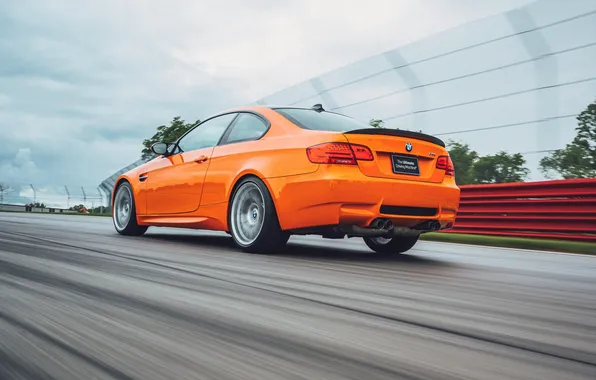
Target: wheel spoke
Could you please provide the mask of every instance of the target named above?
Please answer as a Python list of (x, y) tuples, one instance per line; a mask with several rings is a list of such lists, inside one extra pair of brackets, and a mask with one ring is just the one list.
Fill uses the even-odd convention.
[(258, 237), (261, 231), (264, 221), (265, 212), (264, 202), (264, 198), (260, 188), (252, 182), (247, 182), (239, 188), (233, 200), (231, 214), (231, 228), (234, 235), (239, 243), (244, 246), (248, 246), (254, 242)]
[(128, 186), (121, 186), (118, 190), (115, 197), (114, 204), (114, 215), (113, 215), (116, 226), (119, 230), (125, 229), (128, 224), (131, 217), (133, 207), (132, 206), (132, 195)]

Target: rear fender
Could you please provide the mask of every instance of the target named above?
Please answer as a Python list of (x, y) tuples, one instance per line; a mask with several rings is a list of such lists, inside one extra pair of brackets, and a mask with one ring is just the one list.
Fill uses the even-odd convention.
[(252, 176), (258, 178), (265, 183), (273, 198), (272, 190), (269, 185), (263, 174), (257, 170), (253, 169), (246, 169), (236, 175), (232, 182), (232, 186), (228, 190), (226, 195), (226, 199), (230, 201), (233, 194), (239, 183), (243, 178)]
[(247, 169), (237, 175), (234, 179), (233, 184), (230, 188), (227, 195), (228, 203), (227, 211), (226, 216), (225, 225), (228, 226), (229, 211), (231, 206), (231, 199), (239, 184), (244, 178), (251, 177), (255, 177), (259, 179), (264, 183), (268, 190), (272, 198), (276, 211), (277, 213), (278, 207), (278, 196), (275, 195), (279, 193), (274, 187), (273, 188), (267, 179), (259, 172), (255, 170), (251, 169)]

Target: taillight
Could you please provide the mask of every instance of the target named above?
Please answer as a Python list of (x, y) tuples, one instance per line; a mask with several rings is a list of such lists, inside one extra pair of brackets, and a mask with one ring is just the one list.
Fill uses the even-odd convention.
[(367, 147), (362, 145), (352, 144), (350, 144), (356, 158), (356, 160), (363, 161), (373, 161), (374, 157), (371, 150)]
[(373, 154), (369, 148), (365, 146), (338, 142), (332, 143), (325, 143), (307, 148), (307, 156), (312, 163), (323, 164), (333, 164), (356, 165), (358, 160), (366, 161), (370, 161), (374, 160)]
[(455, 175), (454, 166), (450, 156), (439, 156), (437, 159), (436, 168), (439, 169), (444, 170), (447, 172), (445, 174), (449, 176), (453, 176)]

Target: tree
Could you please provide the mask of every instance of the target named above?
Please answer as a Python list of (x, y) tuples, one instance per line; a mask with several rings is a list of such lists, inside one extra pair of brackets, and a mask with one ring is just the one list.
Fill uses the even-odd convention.
[(3, 204), (4, 202), (4, 195), (9, 193), (11, 190), (10, 186), (6, 184), (0, 183), (0, 204)]
[(157, 127), (157, 131), (151, 138), (143, 140), (142, 159), (148, 160), (154, 157), (154, 153), (150, 150), (152, 145), (157, 142), (173, 142), (201, 121), (197, 120), (196, 122), (187, 124), (181, 117), (178, 116), (173, 118), (169, 126), (163, 125)]
[(489, 155), (481, 157), (473, 164), (471, 174), (477, 183), (500, 183), (523, 182), (529, 173), (528, 169), (524, 167), (525, 163), (525, 159), (521, 153), (511, 154), (511, 155), (504, 151), (501, 151), (494, 155)]
[(478, 154), (470, 148), (468, 144), (459, 142), (449, 141), (447, 146), (449, 154), (454, 164), (456, 180), (457, 184), (462, 185), (472, 184), (476, 182), (472, 169), (475, 163), (478, 159)]
[(73, 211), (82, 212), (81, 210), (85, 209), (85, 206), (82, 204), (78, 204), (80, 205), (76, 205), (69, 208), (69, 210)]
[[(479, 183), (496, 183), (521, 182), (526, 179), (530, 171), (524, 166), (526, 162), (522, 154), (518, 153), (514, 154), (510, 154), (504, 151), (501, 151), (494, 155), (480, 156), (465, 143), (459, 142), (455, 142), (450, 140), (447, 145), (447, 149), (454, 165), (457, 185), (465, 185)], [(371, 119), (368, 124), (375, 128), (384, 128), (384, 121), (380, 119)], [(592, 137), (596, 140), (596, 127), (593, 127), (590, 133)]]
[(455, 171), (456, 181), (458, 185), (464, 185), (480, 183), (496, 183), (519, 182), (523, 182), (529, 173), (528, 169), (524, 167), (526, 162), (522, 154), (518, 153), (514, 154), (510, 154), (504, 151), (501, 151), (494, 155), (480, 156), (465, 143), (459, 142), (455, 142), (450, 140), (447, 145), (447, 149), (454, 165)]
[(369, 121), (369, 125), (375, 128), (383, 128), (384, 126), (384, 121), (380, 119), (372, 119)]
[(596, 177), (596, 101), (594, 101), (577, 117), (578, 125), (575, 129), (577, 133), (573, 141), (565, 146), (566, 147), (555, 151), (540, 160), (540, 168), (547, 178), (552, 178), (558, 175), (565, 179), (584, 178), (591, 178)]
[(96, 214), (101, 214), (108, 213), (111, 211), (104, 206), (99, 206), (94, 208), (89, 212)]

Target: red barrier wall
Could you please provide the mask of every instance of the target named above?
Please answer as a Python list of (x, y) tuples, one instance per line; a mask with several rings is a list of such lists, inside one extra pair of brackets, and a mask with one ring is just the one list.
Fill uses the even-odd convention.
[(530, 237), (596, 242), (596, 179), (579, 179), (535, 182), (461, 186), (461, 202), (454, 228), (444, 232), (521, 237)]

